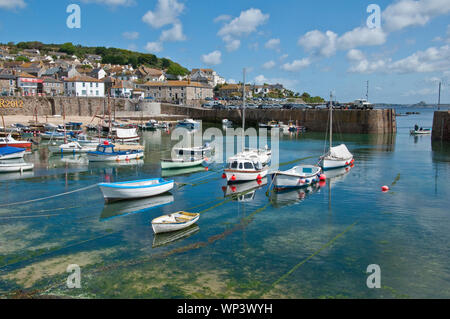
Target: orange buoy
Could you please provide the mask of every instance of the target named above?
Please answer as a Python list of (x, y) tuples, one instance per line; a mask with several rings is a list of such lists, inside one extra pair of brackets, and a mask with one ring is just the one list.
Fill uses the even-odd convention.
[(381, 188), (383, 192), (387, 192), (391, 189), (387, 186), (382, 186), (382, 188)]

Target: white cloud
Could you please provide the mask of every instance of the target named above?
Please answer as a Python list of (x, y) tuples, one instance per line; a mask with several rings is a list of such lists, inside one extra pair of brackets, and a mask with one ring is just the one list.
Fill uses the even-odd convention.
[(162, 51), (163, 49), (163, 47), (162, 43), (158, 42), (148, 42), (145, 48), (147, 52), (154, 53), (158, 53)]
[(184, 4), (180, 3), (176, 0), (158, 0), (157, 6), (154, 11), (149, 11), (143, 16), (142, 20), (154, 28), (160, 28), (168, 25), (180, 23), (178, 17), (182, 14), (185, 8)]
[(388, 32), (397, 31), (412, 26), (423, 26), (429, 22), (433, 18), (440, 15), (444, 15), (450, 13), (450, 1), (446, 0), (401, 0), (388, 6), (382, 13), (382, 20), (383, 26)]
[[(237, 17), (226, 23), (222, 27), (219, 31), (218, 34), (223, 40), (226, 44), (227, 50), (231, 52), (236, 50), (240, 47), (241, 43), (240, 39), (242, 36), (246, 36), (254, 32), (256, 32), (258, 27), (266, 22), (269, 18), (269, 14), (263, 14), (261, 10), (252, 8), (248, 10), (241, 12), (239, 17)], [(222, 17), (222, 21), (224, 21)]]
[(272, 60), (270, 61), (269, 61), (263, 64), (263, 68), (266, 69), (271, 69), (275, 67), (276, 65), (276, 63)]
[(214, 21), (216, 23), (224, 21), (228, 21), (232, 19), (232, 16), (228, 15), (224, 15), (226, 14), (222, 15), (221, 15), (215, 18)]
[(226, 44), (226, 47), (227, 51), (232, 52), (237, 50), (240, 48), (241, 42), (240, 40), (231, 38), (232, 37), (225, 37), (224, 40)]
[(294, 60), (293, 62), (284, 64), (281, 68), (286, 71), (292, 72), (296, 72), (301, 70), (307, 67), (311, 64), (311, 60), (308, 58), (304, 58), (300, 60)]
[(380, 29), (370, 29), (366, 27), (358, 27), (345, 33), (341, 37), (332, 31), (327, 31), (324, 33), (318, 30), (309, 31), (298, 40), (298, 44), (304, 48), (308, 52), (316, 56), (327, 57), (331, 57), (339, 50), (346, 50), (362, 46), (369, 46), (380, 45), (386, 42), (386, 34)]
[(175, 23), (171, 29), (162, 31), (160, 39), (160, 41), (165, 42), (170, 42), (185, 41), (186, 37), (183, 33), (183, 28), (181, 24), (179, 23)]
[(287, 59), (289, 55), (288, 54), (284, 54), (280, 56), (279, 60), (282, 61), (286, 59), (286, 57)]
[(132, 32), (126, 32), (122, 33), (122, 36), (127, 39), (130, 40), (135, 40), (139, 38), (139, 32), (135, 32), (136, 31)]
[(0, 0), (0, 9), (5, 9), (9, 10), (13, 9), (24, 8), (26, 7), (26, 4), (24, 0)]
[(318, 30), (314, 30), (308, 32), (304, 35), (298, 40), (298, 44), (303, 47), (306, 51), (316, 55), (328, 57), (334, 55), (337, 49), (336, 46), (336, 40), (338, 36), (337, 34), (331, 31), (327, 31), (324, 33)]
[(216, 50), (208, 54), (202, 55), (201, 59), (204, 64), (209, 65), (217, 65), (222, 63), (221, 56), (222, 58), (222, 54), (220, 51)]
[(364, 56), (363, 52), (356, 50), (352, 50), (348, 52), (347, 57), (352, 63), (349, 72), (360, 73), (372, 73), (376, 72), (385, 73), (396, 73), (401, 74), (416, 73), (439, 72), (450, 69), (450, 45), (446, 45), (439, 47), (431, 47), (423, 51), (418, 51), (405, 58), (395, 61), (389, 58), (387, 59), (379, 59), (370, 60)]
[(269, 39), (265, 44), (265, 48), (276, 50), (280, 51), (279, 50), (280, 44), (281, 43), (280, 39)]

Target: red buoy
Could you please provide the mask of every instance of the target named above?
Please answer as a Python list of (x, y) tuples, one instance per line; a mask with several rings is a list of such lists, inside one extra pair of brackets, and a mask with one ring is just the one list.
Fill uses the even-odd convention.
[(262, 179), (261, 175), (258, 175), (257, 178), (257, 180), (262, 180)]
[(227, 177), (225, 173), (223, 173), (222, 176), (223, 179), (227, 179), (225, 178)]
[(321, 188), (326, 186), (326, 181), (320, 181), (319, 183), (319, 187), (321, 187)]
[(326, 181), (327, 178), (325, 174), (321, 174), (319, 180), (322, 181)]
[(231, 178), (232, 181), (236, 181), (236, 177), (234, 174)]
[(232, 192), (236, 192), (237, 189), (236, 186), (232, 186), (231, 188)]
[(382, 188), (381, 188), (383, 192), (387, 192), (391, 189), (387, 186), (382, 186)]
[(209, 167), (205, 167), (205, 171), (209, 171)]

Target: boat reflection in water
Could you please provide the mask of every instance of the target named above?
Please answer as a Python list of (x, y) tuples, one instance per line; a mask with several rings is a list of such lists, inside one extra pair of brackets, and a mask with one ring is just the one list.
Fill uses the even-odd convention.
[(354, 164), (351, 164), (353, 165), (347, 167), (336, 169), (326, 171), (325, 175), (327, 176), (327, 182), (329, 185), (333, 185), (342, 181), (346, 178), (347, 175), (354, 166)]
[(281, 207), (294, 205), (304, 201), (307, 197), (315, 193), (320, 190), (320, 186), (318, 182), (307, 187), (300, 188), (277, 190), (275, 188), (270, 197), (270, 202), (274, 208), (278, 208), (282, 208)]
[(261, 188), (267, 185), (268, 181), (267, 176), (261, 180), (250, 181), (242, 183), (229, 185), (222, 187), (225, 197), (231, 197), (234, 201), (243, 202), (249, 202), (253, 201), (256, 195), (256, 191)]
[(140, 213), (156, 208), (164, 206), (170, 204), (174, 202), (174, 198), (172, 194), (166, 193), (167, 194), (138, 200), (118, 202), (110, 204), (105, 205), (100, 218), (101, 221), (111, 220), (111, 219), (119, 217), (123, 217), (128, 215)]
[(69, 155), (54, 154), (48, 158), (48, 164), (56, 167), (60, 164), (67, 164), (81, 166), (88, 166), (89, 163), (87, 157), (81, 154)]
[(205, 171), (205, 167), (201, 166), (195, 166), (197, 167), (192, 167), (176, 169), (166, 169), (168, 170), (162, 169), (161, 174), (162, 177), (164, 178), (183, 175), (188, 175), (200, 172), (204, 172)]
[(89, 162), (89, 168), (97, 168), (112, 167), (116, 167), (135, 166), (140, 166), (144, 165), (144, 160), (142, 159), (138, 159), (140, 160), (133, 159), (135, 160), (112, 162)]
[(156, 248), (169, 245), (170, 244), (174, 244), (174, 243), (188, 238), (196, 234), (200, 231), (200, 228), (196, 223), (188, 228), (180, 230), (175, 232), (156, 234), (154, 236), (152, 247), (152, 248)]

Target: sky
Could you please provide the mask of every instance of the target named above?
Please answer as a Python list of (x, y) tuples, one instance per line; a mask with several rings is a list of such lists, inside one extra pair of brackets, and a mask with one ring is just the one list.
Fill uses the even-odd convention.
[[(44, 43), (66, 43), (123, 48), (169, 58), (188, 68), (213, 68), (230, 83), (242, 81), (243, 68), (247, 68), (247, 82), (256, 84), (269, 83), (281, 83), (286, 87), (300, 93), (307, 92), (314, 96), (328, 97), (331, 91), (341, 103), (365, 97), (367, 80), (369, 83), (369, 100), (374, 103), (416, 103), (422, 101), (438, 103), (438, 82), (442, 82), (441, 103), (450, 103), (450, 0), (358, 0), (340, 1), (330, 0), (316, 1), (284, 0), (273, 1), (261, 0), (78, 0), (0, 0), (0, 42), (40, 41)], [(77, 4), (80, 8), (81, 28), (69, 28), (66, 21), (72, 12), (67, 13), (67, 6)]]

